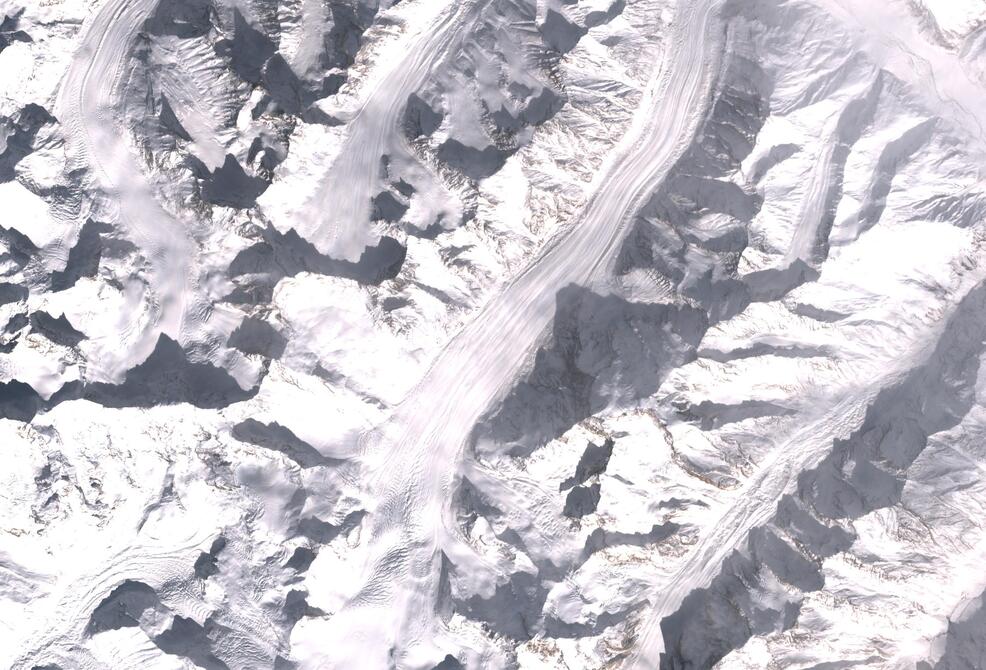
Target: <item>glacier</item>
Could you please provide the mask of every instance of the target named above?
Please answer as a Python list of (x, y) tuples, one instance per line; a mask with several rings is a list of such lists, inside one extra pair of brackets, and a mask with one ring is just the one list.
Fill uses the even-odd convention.
[(986, 371), (986, 4), (972, 0), (0, 0), (0, 439), (7, 461), (0, 474), (0, 666), (21, 670), (394, 668), (402, 670), (617, 668), (683, 670), (870, 668), (961, 670), (986, 667)]

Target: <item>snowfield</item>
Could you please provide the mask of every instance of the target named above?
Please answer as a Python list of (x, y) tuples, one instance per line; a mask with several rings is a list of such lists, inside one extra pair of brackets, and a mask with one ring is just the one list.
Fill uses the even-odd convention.
[(0, 473), (0, 666), (20, 670), (175, 669), (505, 669), (977, 668), (986, 666), (986, 375), (986, 4), (963, 0), (228, 0), (0, 0), (0, 425), (7, 466)]

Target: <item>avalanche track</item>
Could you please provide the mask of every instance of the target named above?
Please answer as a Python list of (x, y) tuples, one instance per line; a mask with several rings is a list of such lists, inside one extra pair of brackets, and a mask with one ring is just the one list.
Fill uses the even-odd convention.
[(178, 340), (182, 330), (190, 280), (189, 270), (194, 248), (184, 229), (156, 200), (114, 116), (117, 100), (124, 82), (129, 55), (143, 23), (158, 4), (157, 0), (112, 0), (103, 5), (91, 18), (64, 80), (56, 104), (57, 116), (66, 125), (70, 140), (70, 154), (77, 167), (89, 169), (98, 190), (109, 197), (108, 208), (143, 254), (148, 266), (140, 291), (148, 294), (136, 299), (148, 303), (148, 313), (143, 313), (138, 304), (130, 304), (131, 312), (144, 317), (122, 325), (122, 332), (103, 335), (96, 366), (90, 366), (90, 376), (97, 380), (119, 381), (126, 370), (148, 357), (162, 332)]
[(331, 618), (329, 637), (319, 636), (320, 643), (333, 654), (321, 660), (337, 667), (384, 666), (394, 647), (402, 650), (401, 666), (424, 661), (429, 645), (443, 633), (435, 629), (434, 598), (438, 592), (441, 552), (452, 545), (450, 500), (458, 455), (477, 420), (510, 386), (552, 322), (556, 292), (568, 284), (587, 284), (603, 271), (635, 213), (688, 145), (704, 114), (721, 55), (724, 31), (720, 29), (717, 0), (679, 3), (675, 40), (655, 69), (631, 128), (599, 172), (584, 211), (543, 253), (450, 342), (426, 375), (382, 429), (368, 437), (364, 458), (373, 478), (369, 486), (379, 503), (371, 513), (362, 568), (363, 585), (346, 604), (347, 612)]

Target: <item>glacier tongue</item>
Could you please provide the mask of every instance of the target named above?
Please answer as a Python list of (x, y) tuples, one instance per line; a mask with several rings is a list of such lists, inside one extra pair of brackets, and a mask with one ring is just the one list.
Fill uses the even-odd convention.
[(0, 528), (0, 665), (25, 670), (121, 668), (403, 668), (977, 668), (986, 663), (984, 551), (986, 291), (986, 6), (966, 0), (205, 0), (0, 1), (0, 338), (0, 441), (6, 449)]

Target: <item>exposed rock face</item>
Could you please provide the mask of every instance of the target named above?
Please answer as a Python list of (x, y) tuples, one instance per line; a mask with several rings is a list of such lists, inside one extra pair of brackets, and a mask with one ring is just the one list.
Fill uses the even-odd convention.
[(5, 459), (0, 510), (0, 666), (24, 670), (175, 667), (227, 669), (836, 668), (974, 669), (985, 666), (986, 375), (986, 27), (983, 3), (967, 0), (109, 0), (35, 3), (7, 0), (0, 5), (0, 434)]

